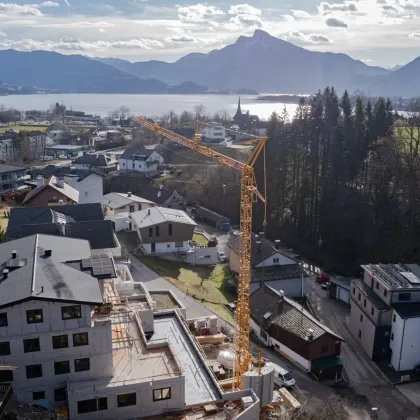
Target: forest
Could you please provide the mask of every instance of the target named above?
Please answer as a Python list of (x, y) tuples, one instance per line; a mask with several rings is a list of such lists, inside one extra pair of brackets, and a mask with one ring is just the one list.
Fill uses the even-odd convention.
[(372, 262), (416, 262), (420, 256), (419, 240), (420, 236), (420, 176), (419, 135), (420, 119), (416, 112), (403, 119), (393, 112), (391, 101), (382, 98), (372, 101), (359, 97), (352, 103), (346, 91), (340, 98), (333, 88), (327, 88), (308, 101), (301, 100), (292, 121), (285, 112), (281, 115), (273, 114), (269, 122), (267, 149), (268, 233), (272, 239), (279, 238), (288, 245), (293, 247), (303, 256), (325, 268), (344, 274), (358, 274), (361, 264)]

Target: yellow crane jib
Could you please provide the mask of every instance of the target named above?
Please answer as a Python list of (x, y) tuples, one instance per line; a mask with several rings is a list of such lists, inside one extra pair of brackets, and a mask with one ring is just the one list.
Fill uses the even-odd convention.
[[(264, 216), (264, 225), (266, 225), (266, 194), (264, 185), (264, 194), (259, 193), (254, 170), (254, 165), (260, 153), (264, 150), (267, 137), (254, 137), (258, 141), (248, 161), (244, 163), (222, 154), (200, 144), (199, 123), (197, 122), (194, 140), (189, 139), (139, 117), (133, 117), (134, 121), (158, 134), (216, 160), (221, 164), (241, 171), (240, 225), (240, 240), (238, 294), (236, 309), (236, 319), (234, 343), (235, 360), (234, 367), (234, 389), (240, 389), (242, 384), (242, 374), (249, 370), (252, 358), (249, 348), (250, 318), (249, 299), (249, 292), (251, 273), (252, 216), (254, 197), (260, 199), (264, 204), (265, 209)], [(266, 180), (265, 173), (265, 153), (264, 156), (264, 184)]]

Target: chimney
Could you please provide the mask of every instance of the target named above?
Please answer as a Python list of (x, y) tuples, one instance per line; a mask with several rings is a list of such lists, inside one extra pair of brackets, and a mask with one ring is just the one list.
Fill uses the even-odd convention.
[(12, 252), (12, 259), (16, 259), (17, 257), (17, 252), (18, 251), (14, 250)]
[(307, 336), (309, 341), (312, 341), (314, 337), (314, 333), (313, 329), (308, 329), (308, 336)]
[(66, 224), (65, 222), (61, 222), (60, 224), (61, 230), (61, 234), (62, 236), (66, 236)]
[(133, 192), (128, 192), (127, 195), (129, 197), (131, 197), (132, 193)]
[(44, 178), (43, 178), (40, 176), (36, 179), (37, 183), (37, 188), (39, 188), (43, 186), (44, 184)]
[(261, 252), (261, 241), (256, 241), (256, 250), (257, 252)]
[(58, 178), (56, 183), (59, 188), (64, 188), (64, 179), (62, 178)]
[(8, 278), (9, 273), (9, 269), (4, 269), (3, 272), (3, 278), (6, 279)]
[(280, 249), (280, 245), (281, 241), (278, 239), (276, 240), (275, 241), (275, 249), (278, 250)]
[(48, 249), (47, 248), (44, 252), (44, 256), (47, 257), (51, 257), (52, 253), (52, 250)]
[(284, 296), (285, 295), (283, 290), (280, 290), (278, 294), (279, 294), (279, 299), (277, 301), (276, 308), (277, 314), (281, 314), (283, 310)]

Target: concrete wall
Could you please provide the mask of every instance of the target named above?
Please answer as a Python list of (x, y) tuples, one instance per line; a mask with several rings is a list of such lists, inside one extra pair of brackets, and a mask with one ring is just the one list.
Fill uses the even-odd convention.
[[(295, 265), (296, 261), (290, 258), (279, 253), (277, 253), (272, 256), (261, 262), (260, 264), (256, 265), (257, 268), (264, 267), (283, 265)], [(277, 263), (273, 261), (278, 260)]]
[[(130, 419), (160, 414), (170, 410), (182, 410), (185, 406), (185, 379), (183, 375), (177, 377), (148, 380), (144, 382), (133, 384), (128, 384), (122, 383), (118, 387), (118, 383), (114, 386), (108, 387), (99, 384), (89, 388), (83, 386), (83, 383), (72, 383), (68, 393), (68, 397), (69, 415), (72, 420), (85, 420), (102, 419), (100, 420)], [(100, 398), (107, 397), (108, 409), (106, 410), (82, 414), (78, 414), (77, 402), (94, 398)], [(125, 407), (117, 407), (117, 396), (123, 394), (128, 394), (131, 393), (136, 393), (136, 405)], [(170, 386), (171, 390), (171, 399), (160, 401), (153, 401), (153, 390)]]
[[(94, 379), (106, 376), (112, 376), (112, 348), (111, 325), (109, 320), (95, 321), (92, 327), (91, 318), (91, 308), (87, 305), (82, 305), (82, 319), (62, 320), (61, 307), (72, 305), (67, 303), (55, 303), (47, 301), (37, 301), (33, 300), (16, 305), (0, 312), (7, 312), (9, 326), (0, 328), (0, 342), (9, 341), (11, 355), (5, 356), (0, 356), (0, 364), (10, 364), (19, 367), (14, 373), (14, 380), (13, 385), (18, 401), (26, 403), (32, 403), (32, 391), (45, 391), (46, 399), (49, 403), (54, 404), (54, 389), (65, 388), (67, 380), (81, 380)], [(43, 309), (43, 323), (27, 324), (26, 310)], [(26, 365), (41, 364), (43, 377), (38, 378), (26, 379)], [(24, 353), (23, 339), (39, 338), (40, 351)], [(53, 349), (52, 336), (68, 334), (68, 348)], [(80, 358), (90, 358), (90, 371), (74, 372), (74, 360)], [(69, 361), (70, 367), (70, 374), (55, 375), (54, 366), (54, 361)], [(88, 345), (73, 347), (73, 333), (88, 332)]]
[[(374, 323), (372, 321), (359, 307), (354, 301), (355, 300), (351, 299), (351, 311), (349, 319), (349, 327), (350, 331), (353, 335), (355, 340), (360, 342), (364, 350), (370, 358), (372, 358), (374, 346), (376, 328)], [(360, 320), (361, 315), (363, 315), (363, 321)], [(359, 339), (359, 329), (361, 332), (361, 336)]]
[(102, 203), (103, 193), (103, 178), (99, 175), (95, 174), (91, 174), (86, 178), (79, 182), (76, 177), (64, 177), (65, 182), (72, 186), (74, 188), (79, 191), (79, 204), (94, 203)]
[[(185, 252), (189, 249), (188, 242), (189, 241), (186, 241), (182, 242), (182, 247), (175, 247), (175, 242), (156, 243), (156, 249), (154, 254), (170, 254), (170, 253), (174, 254), (180, 252)], [(144, 252), (147, 254), (153, 254), (151, 251), (151, 244), (142, 244), (143, 249), (144, 247)]]
[(207, 247), (203, 248), (195, 248), (189, 251), (185, 254), (179, 255), (175, 252), (176, 253), (168, 253), (165, 255), (161, 255), (162, 258), (173, 261), (181, 261), (188, 264), (195, 265), (216, 265), (218, 260), (217, 259), (217, 248), (213, 247)]
[(420, 328), (420, 318), (414, 318), (402, 319), (394, 310), (395, 322), (392, 323), (390, 346), (392, 353), (391, 363), (395, 370), (401, 371), (414, 369), (420, 362), (420, 336), (419, 332)]
[(260, 402), (258, 398), (253, 391), (254, 390), (244, 390), (226, 393), (223, 396), (223, 401), (239, 401), (243, 397), (251, 397), (254, 403), (237, 416), (235, 419), (240, 420), (258, 420), (260, 417)]
[[(166, 221), (166, 222), (159, 223), (152, 226), (144, 227), (140, 224), (140, 228), (138, 225), (137, 227), (142, 244), (159, 243), (166, 243), (187, 241), (192, 240), (194, 232), (195, 226), (191, 224), (179, 223), (175, 222), (170, 222)], [(170, 225), (172, 225), (172, 229), (170, 232)], [(149, 235), (151, 231), (152, 235)]]

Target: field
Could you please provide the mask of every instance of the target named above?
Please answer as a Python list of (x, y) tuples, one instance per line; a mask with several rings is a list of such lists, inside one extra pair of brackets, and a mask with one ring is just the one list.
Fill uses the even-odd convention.
[(200, 234), (194, 233), (193, 237), (192, 239), (199, 244), (207, 247), (208, 241), (205, 236), (204, 236)]
[(226, 309), (224, 305), (234, 301), (236, 297), (224, 289), (223, 282), (226, 275), (229, 275), (227, 271), (227, 266), (222, 265), (218, 265), (214, 267), (198, 266), (193, 266), (151, 257), (141, 256), (137, 256), (143, 263), (175, 286), (195, 299), (222, 318), (228, 322), (233, 323), (233, 315)]
[(394, 127), (394, 134), (397, 139), (399, 139), (403, 140), (403, 145), (409, 145), (411, 139), (415, 141), (419, 141), (420, 140), (419, 133), (419, 129), (416, 127)]
[(43, 132), (45, 132), (47, 128), (48, 127), (42, 126), (37, 126), (39, 125), (31, 126), (12, 125), (10, 126), (0, 126), (0, 134), (5, 132), (10, 129), (12, 129), (18, 131), (23, 131), (21, 130), (30, 131), (37, 130)]

